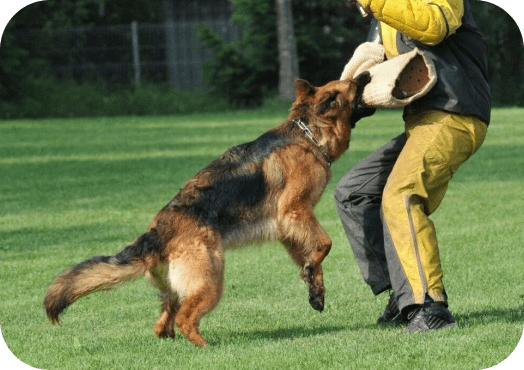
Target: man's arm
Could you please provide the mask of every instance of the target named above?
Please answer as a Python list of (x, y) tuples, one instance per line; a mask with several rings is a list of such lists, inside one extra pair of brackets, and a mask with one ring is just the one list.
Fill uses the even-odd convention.
[(405, 35), (428, 45), (435, 45), (439, 43), (454, 32), (460, 26), (464, 10), (463, 0), (357, 0), (362, 6), (378, 20), (389, 25)]

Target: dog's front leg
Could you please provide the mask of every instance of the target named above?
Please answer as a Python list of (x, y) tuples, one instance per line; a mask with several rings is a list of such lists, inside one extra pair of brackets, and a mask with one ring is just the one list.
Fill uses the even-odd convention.
[(306, 263), (304, 267), (302, 276), (309, 288), (309, 302), (312, 307), (317, 311), (322, 312), (324, 308), (324, 301), (325, 289), (323, 279), (322, 270), (322, 266), (320, 265), (315, 269), (310, 263)]
[(295, 262), (302, 268), (301, 277), (309, 288), (309, 302), (314, 309), (320, 312), (324, 310), (324, 298), (325, 290), (321, 263), (328, 254), (331, 248), (332, 243), (330, 238), (317, 221), (313, 213), (312, 209), (302, 204), (296, 204), (282, 213), (279, 224), (283, 243)]

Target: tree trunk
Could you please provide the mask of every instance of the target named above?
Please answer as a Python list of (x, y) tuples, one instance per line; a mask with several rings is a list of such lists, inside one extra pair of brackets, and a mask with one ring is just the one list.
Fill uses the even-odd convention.
[(164, 20), (165, 42), (166, 58), (166, 63), (168, 75), (168, 80), (171, 87), (177, 87), (176, 55), (176, 41), (174, 31), (174, 9), (172, 0), (162, 0), (162, 5), (165, 17)]
[(298, 58), (293, 23), (292, 9), (291, 0), (276, 0), (277, 27), (279, 58), (280, 63), (279, 74), (279, 93), (281, 98), (293, 100), (295, 94), (294, 81), (299, 75)]

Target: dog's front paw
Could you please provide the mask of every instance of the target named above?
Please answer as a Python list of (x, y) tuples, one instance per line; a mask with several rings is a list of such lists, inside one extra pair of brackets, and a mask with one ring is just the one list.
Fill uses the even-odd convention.
[(314, 291), (310, 290), (309, 293), (309, 302), (312, 307), (317, 311), (322, 312), (324, 309), (324, 293), (320, 291)]
[(310, 288), (313, 285), (314, 273), (313, 267), (309, 264), (311, 263), (308, 263), (304, 266), (303, 271), (303, 279)]

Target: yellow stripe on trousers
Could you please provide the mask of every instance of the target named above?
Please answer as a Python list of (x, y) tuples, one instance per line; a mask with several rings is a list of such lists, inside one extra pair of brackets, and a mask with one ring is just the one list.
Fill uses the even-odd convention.
[[(408, 139), (389, 177), (384, 191), (382, 203), (384, 220), (389, 230), (396, 253), (413, 295), (414, 304), (423, 304), (426, 292), (436, 301), (445, 301), (439, 252), (434, 223), (428, 218), (439, 206), (446, 192), (449, 180), (462, 163), (475, 153), (484, 140), (488, 126), (475, 117), (455, 115), (439, 111), (423, 111), (407, 115), (405, 128)], [(398, 284), (403, 286), (405, 281)]]

